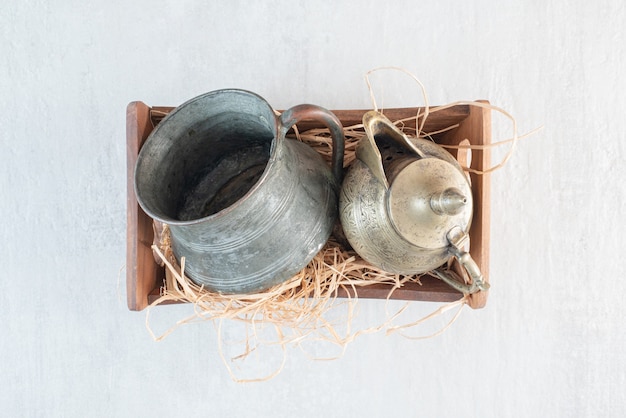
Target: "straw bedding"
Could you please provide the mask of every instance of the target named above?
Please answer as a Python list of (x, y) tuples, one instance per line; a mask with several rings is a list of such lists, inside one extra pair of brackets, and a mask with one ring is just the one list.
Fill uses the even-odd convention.
[[(440, 334), (453, 323), (466, 303), (467, 296), (461, 295), (458, 301), (443, 305), (427, 316), (402, 325), (396, 325), (395, 320), (405, 307), (382, 318), (377, 325), (364, 329), (353, 329), (351, 325), (358, 299), (358, 288), (383, 284), (389, 287), (389, 296), (408, 282), (420, 283), (420, 276), (406, 276), (390, 274), (369, 264), (333, 236), (306, 267), (289, 280), (266, 291), (254, 294), (228, 295), (213, 293), (196, 284), (185, 276), (185, 259), (179, 264), (172, 253), (167, 225), (156, 224), (154, 252), (158, 262), (165, 267), (166, 273), (160, 296), (148, 309), (146, 324), (154, 340), (161, 340), (183, 324), (208, 321), (216, 326), (219, 352), (232, 378), (237, 382), (265, 380), (276, 376), (283, 367), (287, 345), (300, 346), (307, 341), (324, 341), (337, 346), (340, 352), (359, 335), (381, 331), (401, 333), (451, 309), (458, 308), (447, 324), (431, 335), (411, 338), (425, 338)], [(249, 354), (258, 349), (260, 345), (278, 347), (283, 354), (283, 360), (274, 370), (260, 377), (240, 379), (231, 367), (233, 361), (246, 358)], [(153, 306), (172, 302), (185, 302), (193, 305), (193, 313), (158, 335), (153, 332), (150, 322), (150, 311)], [(506, 143), (512, 144), (502, 162), (479, 174), (493, 171), (503, 166), (511, 155), (518, 138), (514, 119), (503, 110), (487, 104), (474, 102), (457, 102), (436, 108), (425, 107), (421, 114), (417, 114), (415, 126), (421, 128), (429, 113), (459, 104), (487, 107), (502, 113), (512, 120), (514, 134), (512, 139), (489, 145), (496, 146)], [(295, 138), (311, 146), (330, 162), (331, 154), (331, 139), (327, 129), (316, 129), (303, 132), (295, 131)], [(246, 330), (240, 355), (228, 357), (223, 350), (223, 323), (242, 323)], [(361, 125), (344, 127), (346, 142), (343, 166), (347, 167), (354, 161), (356, 145), (364, 134)], [(467, 275), (453, 259), (446, 267), (461, 280), (468, 281)], [(339, 307), (341, 311), (340, 319), (329, 319), (327, 314)], [(260, 329), (272, 328), (272, 338), (260, 337)], [(458, 148), (477, 148), (465, 141)], [(415, 128), (411, 132), (407, 127), (407, 134), (415, 136)], [(426, 137), (433, 133), (420, 132), (421, 136)], [(395, 122), (402, 129), (405, 121)]]

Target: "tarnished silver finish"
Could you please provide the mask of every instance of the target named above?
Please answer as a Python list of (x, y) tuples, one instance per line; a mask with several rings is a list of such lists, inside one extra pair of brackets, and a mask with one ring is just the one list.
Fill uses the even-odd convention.
[(380, 113), (372, 111), (365, 114), (363, 119), (366, 135), (357, 146), (357, 158), (345, 177), (340, 194), (340, 217), (345, 235), (354, 250), (366, 260), (388, 272), (400, 274), (418, 274), (438, 269), (452, 257), (457, 257), (474, 282), (469, 286), (459, 282), (442, 270), (436, 270), (437, 276), (464, 293), (473, 293), (487, 287), (478, 268), (468, 253), (463, 251), (464, 243), (468, 236), (473, 210), (472, 193), (468, 179), (455, 159), (441, 147), (427, 140), (407, 137)]
[[(261, 291), (290, 278), (307, 264), (327, 241), (337, 216), (337, 194), (341, 182), (344, 148), (343, 130), (338, 119), (328, 111), (315, 105), (300, 105), (287, 110), (278, 119), (268, 103), (256, 94), (242, 90), (229, 89), (211, 92), (192, 99), (172, 111), (153, 131), (138, 156), (135, 174), (135, 187), (138, 200), (145, 212), (153, 218), (169, 225), (173, 251), (177, 258), (186, 257), (186, 272), (193, 281), (213, 291), (224, 293), (247, 293)], [(301, 142), (285, 138), (286, 133), (295, 123), (305, 118), (321, 120), (330, 129), (333, 139), (333, 168), (329, 167), (317, 152)]]

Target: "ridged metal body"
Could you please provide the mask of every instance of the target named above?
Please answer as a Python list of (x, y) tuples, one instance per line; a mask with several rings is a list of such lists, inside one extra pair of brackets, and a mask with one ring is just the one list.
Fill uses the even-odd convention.
[[(186, 258), (186, 274), (194, 281), (213, 291), (224, 293), (248, 293), (262, 291), (291, 277), (305, 266), (323, 246), (329, 237), (337, 216), (337, 196), (340, 183), (343, 154), (343, 133), (340, 122), (333, 114), (317, 106), (301, 105), (290, 109), (277, 118), (269, 104), (255, 93), (232, 89), (211, 92), (193, 99), (175, 109), (155, 129), (140, 152), (135, 172), (135, 185), (139, 203), (148, 215), (170, 226), (173, 252), (178, 259)], [(315, 151), (303, 143), (284, 137), (290, 127), (303, 118), (319, 119), (330, 128), (333, 137), (334, 153), (332, 170)]]

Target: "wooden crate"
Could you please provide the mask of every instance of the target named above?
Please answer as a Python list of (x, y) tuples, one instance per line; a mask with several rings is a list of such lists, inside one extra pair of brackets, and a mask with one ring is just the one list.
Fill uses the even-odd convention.
[[(159, 297), (165, 270), (155, 262), (152, 252), (153, 234), (152, 220), (138, 205), (134, 191), (134, 170), (139, 150), (153, 129), (173, 107), (151, 107), (139, 101), (128, 104), (127, 109), (127, 303), (130, 310), (140, 311)], [(457, 128), (432, 136), (437, 143), (456, 145), (466, 138), (474, 145), (482, 145), (491, 143), (491, 117), (489, 109), (467, 105), (458, 105), (429, 115), (424, 128), (424, 132), (434, 132), (458, 124)], [(484, 276), (485, 280), (489, 282), (489, 243), (490, 181), (488, 174), (480, 175), (471, 174), (471, 178), (474, 201), (474, 215), (470, 233), (470, 252)], [(445, 302), (457, 300), (463, 296), (438, 279), (427, 275), (421, 279), (422, 284), (409, 283), (393, 292), (392, 299)], [(362, 116), (367, 110), (333, 110), (344, 126), (360, 124)], [(386, 298), (390, 289), (389, 285), (375, 285), (358, 289), (359, 298)], [(472, 150), (471, 167), (477, 170), (486, 170), (490, 165), (490, 151), (486, 150)], [(417, 115), (418, 108), (385, 109), (384, 114), (393, 121)], [(482, 308), (486, 304), (488, 292), (482, 291), (470, 296), (469, 305), (473, 308)], [(297, 124), (301, 132), (319, 126), (312, 122), (307, 121)], [(456, 151), (450, 150), (453, 155), (457, 155)]]

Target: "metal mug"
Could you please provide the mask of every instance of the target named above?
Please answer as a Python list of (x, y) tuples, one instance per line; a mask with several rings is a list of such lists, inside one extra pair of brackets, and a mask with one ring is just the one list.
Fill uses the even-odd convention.
[[(169, 225), (173, 252), (179, 261), (184, 256), (186, 260), (185, 272), (190, 279), (212, 291), (229, 294), (258, 292), (285, 281), (304, 268), (328, 240), (337, 216), (337, 196), (342, 179), (344, 147), (343, 127), (337, 117), (327, 110), (318, 106), (305, 104), (292, 107), (277, 117), (273, 109), (262, 97), (246, 90), (227, 89), (210, 92), (189, 100), (169, 113), (151, 133), (139, 154), (135, 171), (135, 190), (139, 204), (150, 217)], [(329, 128), (333, 141), (332, 170), (317, 152), (302, 142), (285, 137), (289, 129), (302, 119), (316, 119)]]

